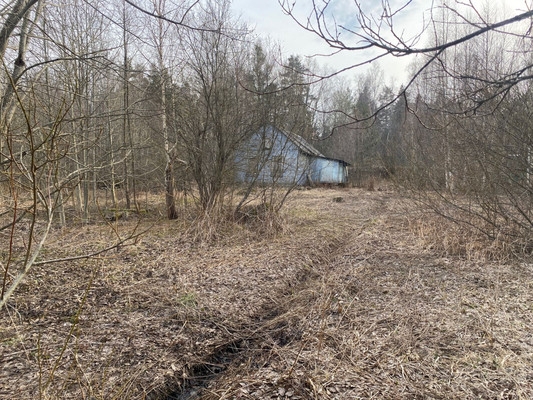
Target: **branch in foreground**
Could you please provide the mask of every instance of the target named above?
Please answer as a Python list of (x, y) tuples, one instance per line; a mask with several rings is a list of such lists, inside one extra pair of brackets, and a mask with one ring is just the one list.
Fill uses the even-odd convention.
[(50, 230), (52, 219), (50, 219), (46, 229), (45, 233), (32, 257), (27, 262), (23, 269), (15, 279), (8, 289), (6, 291), (3, 298), (0, 301), (0, 311), (27, 275), (33, 266), (40, 266), (54, 263), (72, 261), (92, 258), (107, 252), (111, 250), (120, 248), (121, 246), (125, 246), (135, 244), (138, 238), (149, 230), (151, 228), (148, 228), (138, 233), (131, 233), (128, 237), (121, 239), (113, 244), (100, 250), (87, 254), (76, 256), (67, 257), (47, 260), (37, 261), (36, 260), (44, 244)]

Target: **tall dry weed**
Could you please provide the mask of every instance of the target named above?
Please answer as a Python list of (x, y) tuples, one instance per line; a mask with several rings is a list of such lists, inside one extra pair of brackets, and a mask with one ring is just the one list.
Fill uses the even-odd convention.
[(286, 230), (288, 226), (285, 216), (281, 210), (264, 203), (244, 206), (234, 216), (236, 222), (243, 225), (252, 230), (259, 233), (261, 236), (272, 237)]
[(437, 215), (425, 214), (422, 218), (418, 218), (410, 222), (410, 227), (417, 235), (422, 245), (426, 248), (438, 251), (445, 256), (458, 256), (471, 261), (507, 261), (527, 253), (527, 247), (520, 241), (505, 233), (501, 233), (492, 238), (473, 226), (469, 224), (467, 220), (460, 220), (456, 221)]
[(243, 207), (236, 213), (231, 207), (215, 212), (211, 211), (209, 212), (205, 211), (197, 215), (187, 229), (186, 235), (189, 239), (198, 244), (211, 244), (217, 242), (223, 242), (229, 240), (233, 241), (242, 236), (248, 239), (255, 239), (270, 238), (284, 232), (288, 229), (289, 225), (283, 212), (279, 210), (276, 210), (263, 204), (251, 205)]

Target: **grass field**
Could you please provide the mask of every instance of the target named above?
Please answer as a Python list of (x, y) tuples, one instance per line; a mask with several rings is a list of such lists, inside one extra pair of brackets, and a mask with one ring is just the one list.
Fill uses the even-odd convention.
[[(182, 222), (157, 221), (148, 215), (141, 223), (134, 218), (114, 224), (115, 229), (126, 231), (139, 223), (139, 229), (153, 227), (134, 244), (90, 259), (56, 263), (35, 268), (0, 314), (0, 399), (435, 399), (533, 399), (533, 264), (525, 260), (486, 257), (491, 246), (403, 200), (399, 193), (387, 190), (369, 191), (358, 189), (314, 189), (293, 192), (286, 206), (279, 232), (266, 236), (253, 225), (232, 225), (218, 240), (199, 241)], [(48, 256), (69, 254), (102, 246), (114, 233), (110, 226), (92, 225), (53, 231), (45, 251)]]

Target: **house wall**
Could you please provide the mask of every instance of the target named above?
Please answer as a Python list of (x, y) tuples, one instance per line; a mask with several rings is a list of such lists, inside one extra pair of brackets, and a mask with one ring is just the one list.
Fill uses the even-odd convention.
[(314, 183), (328, 183), (337, 184), (346, 183), (347, 176), (346, 175), (346, 169), (344, 163), (340, 162), (340, 161), (322, 158), (314, 158), (312, 163), (311, 172), (312, 170), (311, 177)]
[(236, 158), (236, 175), (237, 181), (249, 183), (255, 181), (261, 184), (273, 184), (271, 183), (290, 185), (295, 184), (302, 185), (306, 183), (310, 164), (310, 160), (308, 156), (301, 153), (298, 147), (281, 132), (271, 127), (267, 127), (252, 136), (243, 149), (238, 152)]

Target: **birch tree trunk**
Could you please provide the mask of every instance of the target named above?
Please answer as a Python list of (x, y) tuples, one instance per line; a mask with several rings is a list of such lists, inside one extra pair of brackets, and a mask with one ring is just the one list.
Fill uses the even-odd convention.
[[(158, 72), (160, 76), (160, 104), (161, 128), (164, 145), (164, 150), (166, 163), (164, 172), (165, 190), (165, 199), (167, 216), (170, 220), (179, 218), (176, 208), (174, 189), (173, 165), (174, 159), (174, 147), (170, 140), (167, 113), (167, 95), (166, 86), (170, 77), (167, 69), (165, 65), (165, 57), (164, 52), (166, 27), (165, 22), (161, 19), (157, 19), (157, 30), (154, 37), (157, 54), (158, 66)], [(154, 5), (157, 15), (163, 16), (165, 11), (165, 0), (154, 0)]]

